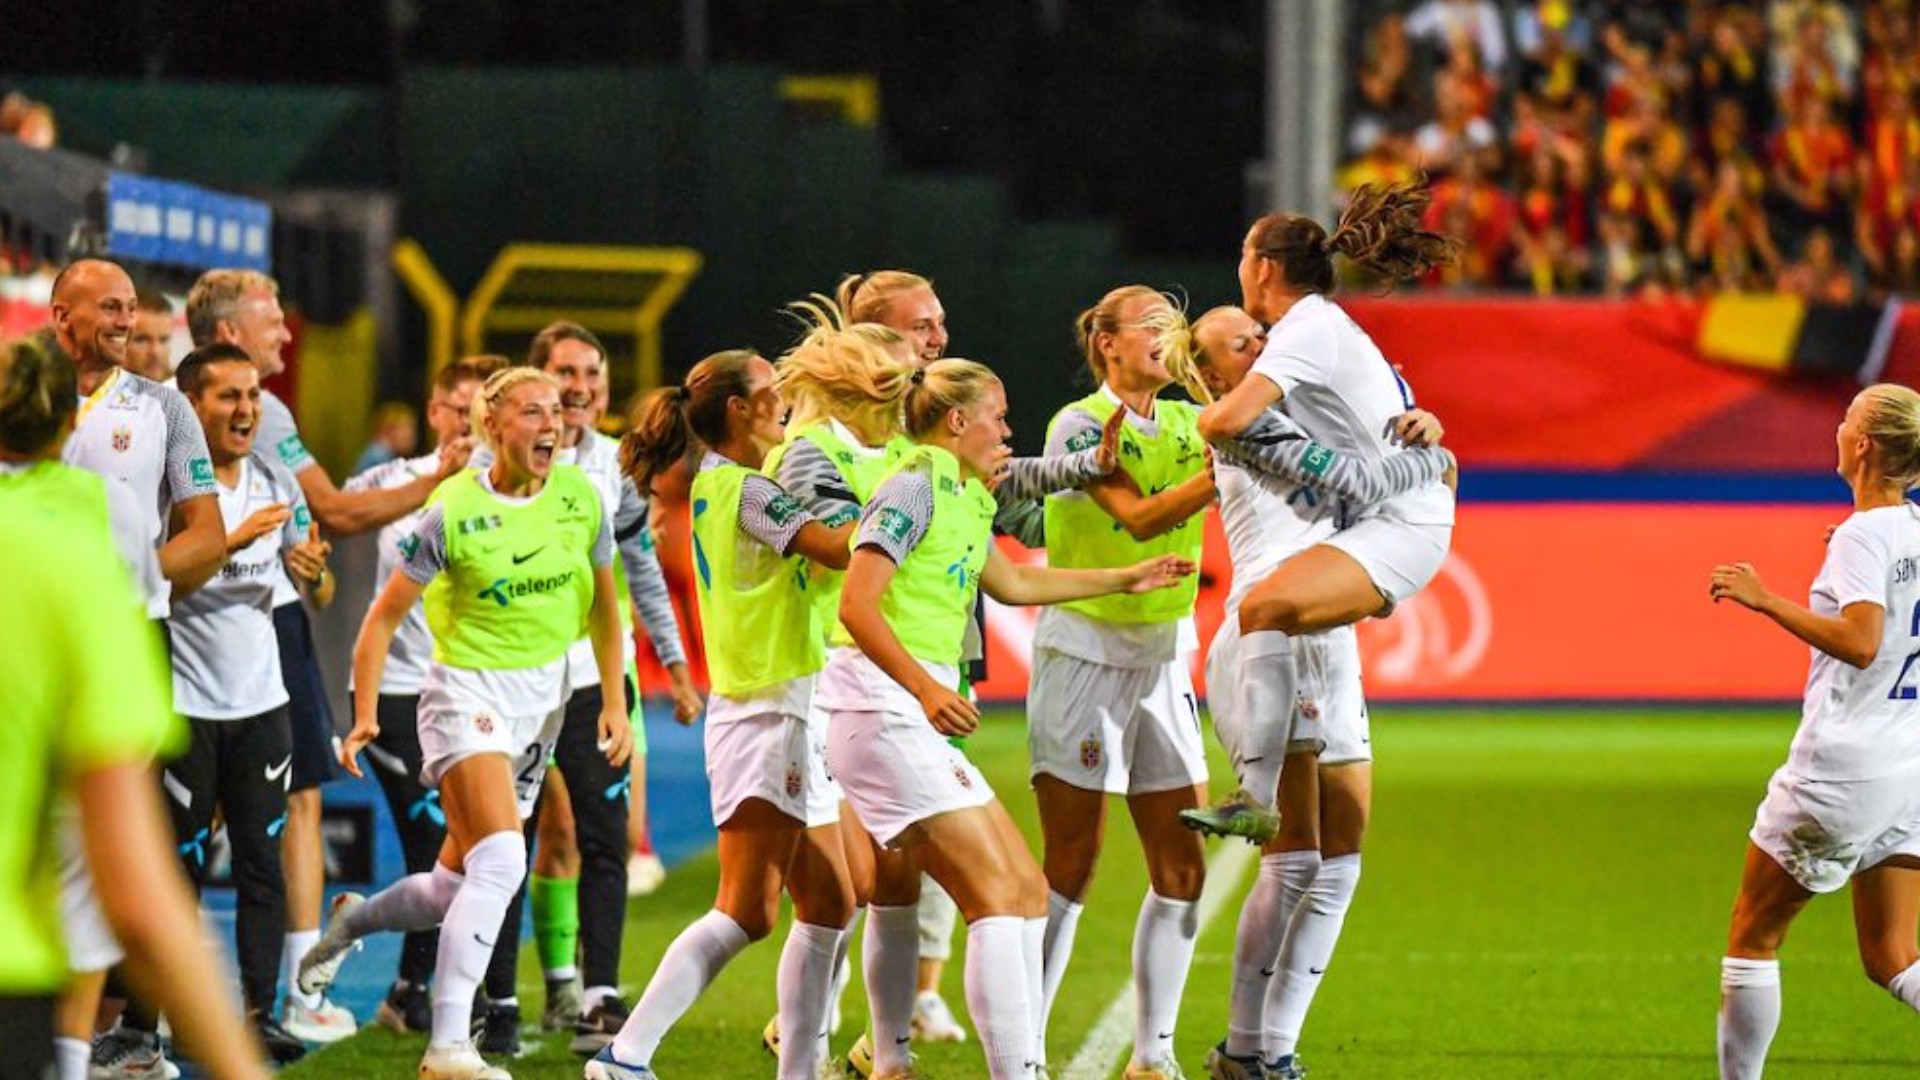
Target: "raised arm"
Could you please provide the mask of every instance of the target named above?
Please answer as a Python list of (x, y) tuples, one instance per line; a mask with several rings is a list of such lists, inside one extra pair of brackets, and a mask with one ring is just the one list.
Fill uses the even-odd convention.
[(1197, 422), (1200, 435), (1214, 444), (1237, 437), (1249, 428), (1268, 409), (1283, 399), (1284, 394), (1280, 386), (1266, 377), (1256, 377), (1250, 374), (1225, 395), (1202, 409)]
[(1237, 438), (1219, 443), (1216, 448), (1221, 457), (1245, 468), (1291, 485), (1300, 485), (1318, 489), (1357, 506), (1369, 505), (1444, 477), (1454, 464), (1451, 452), (1438, 448), (1411, 448), (1378, 460), (1366, 460), (1318, 445), (1277, 414), (1268, 411)]
[(1714, 568), (1709, 594), (1717, 601), (1727, 598), (1768, 617), (1804, 643), (1860, 670), (1869, 667), (1879, 652), (1886, 615), (1884, 604), (1863, 600), (1843, 605), (1839, 617), (1824, 616), (1768, 590), (1750, 563), (1734, 563)]
[(982, 571), (981, 586), (992, 598), (1002, 603), (1017, 606), (1053, 604), (1121, 592), (1143, 592), (1168, 586), (1193, 573), (1196, 568), (1191, 561), (1172, 555), (1156, 557), (1128, 567), (1105, 569), (1061, 569), (1016, 564), (1005, 558), (996, 547), (990, 549)]
[(1125, 471), (1116, 469), (1112, 474), (1088, 486), (1085, 492), (1135, 540), (1146, 541), (1172, 530), (1203, 511), (1217, 499), (1218, 492), (1210, 469), (1202, 471), (1178, 485), (1153, 495), (1144, 495)]

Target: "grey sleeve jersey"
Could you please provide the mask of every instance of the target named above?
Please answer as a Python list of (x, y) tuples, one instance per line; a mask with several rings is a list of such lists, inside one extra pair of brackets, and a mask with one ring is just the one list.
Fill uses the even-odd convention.
[(855, 493), (825, 451), (809, 439), (802, 438), (794, 441), (782, 457), (774, 476), (780, 487), (799, 501), (809, 514), (828, 528), (836, 528), (859, 519), (862, 507)]
[(1009, 463), (1007, 475), (995, 489), (995, 497), (1003, 506), (1010, 502), (1037, 500), (1048, 495), (1081, 488), (1104, 474), (1100, 468), (1098, 444), (1089, 448), (1038, 457), (1013, 458)]
[(629, 594), (638, 622), (644, 628), (656, 658), (663, 666), (686, 662), (686, 655), (670, 592), (660, 565), (651, 529), (649, 503), (630, 478), (621, 477), (618, 500), (613, 513), (613, 535), (626, 576)]
[(168, 507), (198, 496), (214, 495), (216, 491), (209, 450), (201, 424), (184, 395), (168, 387), (152, 384), (160, 400), (166, 426), (166, 453), (164, 506)]
[(895, 474), (882, 484), (867, 505), (857, 532), (855, 548), (876, 547), (898, 566), (924, 537), (930, 525), (934, 503), (931, 479), (925, 474), (914, 470)]
[(263, 449), (294, 475), (318, 464), (301, 440), (294, 417), (286, 404), (270, 391), (263, 390), (261, 397), (261, 412), (256, 433), (256, 446)]
[(794, 540), (805, 526), (815, 520), (799, 501), (772, 479), (761, 475), (751, 475), (744, 478), (737, 522), (741, 531), (783, 556), (789, 554)]
[(1311, 441), (1294, 420), (1270, 408), (1237, 437), (1216, 447), (1221, 456), (1255, 473), (1289, 484), (1310, 487), (1330, 494), (1356, 507), (1368, 506), (1440, 479), (1452, 461), (1450, 452), (1437, 448), (1410, 448), (1374, 461), (1341, 453)]
[(448, 552), (446, 541), (444, 507), (436, 502), (423, 511), (412, 533), (400, 542), (399, 549), (401, 560), (398, 570), (418, 585), (425, 586), (447, 566)]

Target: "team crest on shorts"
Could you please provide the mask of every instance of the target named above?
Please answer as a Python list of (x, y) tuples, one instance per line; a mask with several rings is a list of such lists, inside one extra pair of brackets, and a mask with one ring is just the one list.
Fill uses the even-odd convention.
[(971, 790), (973, 786), (971, 779), (964, 767), (957, 763), (952, 766), (952, 770), (955, 778), (962, 788), (967, 790)]
[(1308, 720), (1317, 720), (1320, 715), (1320, 710), (1316, 699), (1302, 696), (1298, 700), (1298, 708), (1302, 717)]
[(474, 716), (474, 725), (482, 735), (491, 735), (495, 729), (495, 720), (489, 713), (482, 713)]
[(1081, 742), (1079, 749), (1080, 753), (1080, 760), (1084, 768), (1091, 770), (1100, 768), (1103, 756), (1103, 743), (1098, 737), (1089, 737)]
[(130, 428), (123, 425), (114, 427), (111, 433), (111, 444), (113, 449), (118, 452), (125, 452), (130, 449), (132, 440), (132, 433)]
[(795, 766), (789, 766), (785, 778), (785, 791), (789, 798), (797, 798), (802, 794), (803, 782), (799, 769)]

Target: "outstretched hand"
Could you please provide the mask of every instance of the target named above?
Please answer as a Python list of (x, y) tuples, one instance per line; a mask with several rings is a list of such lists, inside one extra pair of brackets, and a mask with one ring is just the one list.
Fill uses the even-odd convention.
[(240, 551), (260, 538), (280, 529), (292, 514), (288, 505), (276, 503), (255, 511), (227, 536), (227, 550), (229, 554)]
[(1723, 599), (1729, 599), (1751, 610), (1760, 610), (1770, 594), (1752, 564), (1744, 562), (1717, 566), (1711, 574), (1710, 594), (1716, 603)]
[(1129, 569), (1130, 583), (1126, 591), (1135, 595), (1173, 586), (1196, 572), (1197, 564), (1192, 561), (1176, 555), (1164, 555), (1140, 563)]

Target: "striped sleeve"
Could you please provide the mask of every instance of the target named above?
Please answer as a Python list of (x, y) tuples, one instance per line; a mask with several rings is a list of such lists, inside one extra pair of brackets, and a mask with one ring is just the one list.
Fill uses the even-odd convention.
[(401, 559), (398, 569), (416, 584), (425, 586), (439, 573), (446, 568), (448, 561), (444, 507), (437, 502), (430, 505), (422, 512), (413, 532), (400, 541), (399, 548)]
[(296, 475), (308, 468), (318, 465), (299, 435), (296, 422), (289, 408), (278, 396), (263, 390), (259, 419), (257, 423), (256, 444), (275, 456), (288, 471)]
[(613, 521), (614, 537), (627, 578), (629, 594), (637, 619), (646, 632), (656, 658), (664, 665), (685, 663), (686, 656), (670, 593), (657, 556), (650, 526), (649, 505), (631, 479), (623, 478)]
[(883, 483), (869, 502), (862, 516), (855, 545), (856, 549), (871, 547), (875, 548), (899, 565), (924, 537), (931, 521), (934, 502), (931, 481), (925, 473), (910, 470), (898, 473)]
[(1374, 461), (1332, 450), (1310, 440), (1291, 419), (1269, 409), (1236, 438), (1215, 448), (1229, 461), (1276, 480), (1322, 490), (1355, 506), (1368, 506), (1442, 478), (1452, 461), (1450, 452), (1437, 448), (1410, 448)]
[(201, 424), (184, 396), (171, 388), (158, 386), (167, 432), (165, 479), (169, 506), (200, 496), (217, 494), (209, 450)]
[(771, 478), (754, 474), (744, 478), (739, 512), (737, 519), (740, 530), (783, 556), (789, 554), (793, 542), (805, 525), (815, 520), (797, 499)]
[(1039, 549), (1046, 547), (1044, 524), (1045, 519), (1044, 504), (1036, 499), (1014, 502), (999, 502), (993, 522), (993, 529), (998, 534), (1012, 537), (1028, 548)]
[(856, 495), (826, 452), (809, 439), (794, 440), (780, 460), (774, 479), (816, 519), (829, 528), (835, 528), (859, 519), (862, 507)]
[(1039, 457), (1014, 458), (1008, 464), (1007, 474), (995, 490), (995, 497), (1003, 506), (1009, 503), (1038, 499), (1048, 495), (1081, 488), (1104, 474), (1100, 467), (1098, 442), (1093, 447)]

